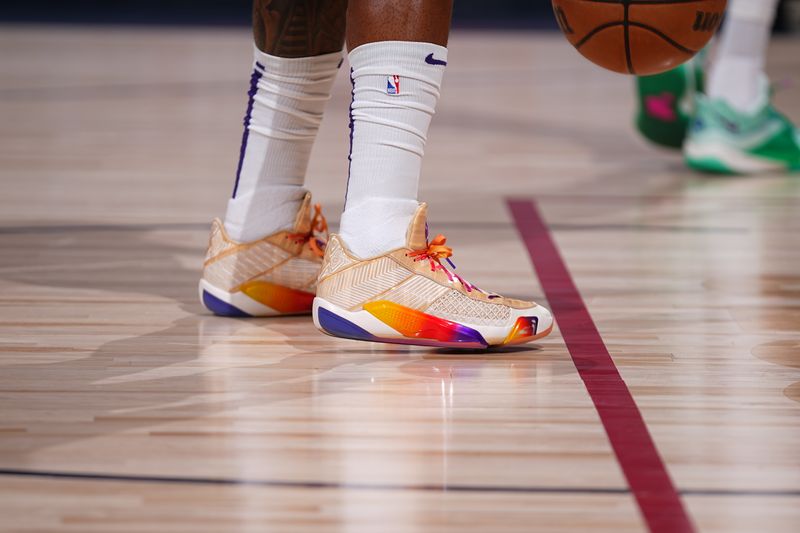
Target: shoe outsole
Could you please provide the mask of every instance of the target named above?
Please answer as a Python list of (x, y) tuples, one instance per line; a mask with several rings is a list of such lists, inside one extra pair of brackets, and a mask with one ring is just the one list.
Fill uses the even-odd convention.
[[(416, 345), (432, 347), (470, 349), (485, 349), (498, 346), (527, 343), (540, 339), (548, 335), (553, 329), (552, 321), (544, 331), (539, 331), (539, 318), (535, 316), (527, 317), (520, 317), (515, 325), (503, 332), (501, 342), (487, 342), (486, 336), (477, 329), (429, 315), (391, 303), (393, 313), (400, 312), (399, 321), (407, 327), (411, 320), (417, 325), (401, 333), (377, 317), (374, 313), (365, 310), (352, 312), (343, 309), (317, 296), (314, 301), (313, 318), (316, 327), (327, 335), (355, 340), (396, 344)], [(524, 331), (530, 331), (531, 335), (526, 335)]]
[(238, 308), (220, 299), (201, 287), (200, 290), (200, 295), (201, 301), (206, 308), (214, 314), (218, 316), (243, 318), (252, 316)]
[(784, 162), (754, 156), (722, 143), (690, 141), (684, 146), (684, 155), (687, 166), (698, 171), (717, 174), (742, 175), (775, 172), (785, 172), (789, 169)]

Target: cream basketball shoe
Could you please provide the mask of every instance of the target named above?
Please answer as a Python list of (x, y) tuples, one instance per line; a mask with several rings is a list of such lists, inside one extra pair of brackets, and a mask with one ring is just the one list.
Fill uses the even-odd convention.
[(282, 231), (253, 242), (241, 243), (229, 239), (221, 220), (217, 219), (213, 221), (202, 277), (199, 286), (200, 298), (204, 306), (215, 314), (223, 316), (271, 316), (291, 314), (305, 314), (310, 313), (327, 238), (327, 224), (321, 213), (319, 205), (314, 206), (312, 215), (311, 195), (307, 193), (296, 216), (293, 232)]
[(441, 234), (428, 243), (426, 233), (426, 205), (421, 203), (407, 231), (407, 246), (377, 257), (362, 259), (353, 256), (339, 236), (332, 235), (327, 247), (313, 305), (314, 324), (323, 332), (333, 336), (361, 340), (442, 347), (479, 348), (530, 342), (548, 335), (552, 331), (553, 318), (549, 310), (536, 303), (506, 298), (485, 292), (465, 281), (441, 263), (453, 253)]

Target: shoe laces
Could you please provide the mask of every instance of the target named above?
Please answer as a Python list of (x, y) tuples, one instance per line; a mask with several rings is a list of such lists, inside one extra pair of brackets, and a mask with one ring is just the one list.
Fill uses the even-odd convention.
[(312, 253), (320, 258), (324, 256), (325, 247), (329, 237), (329, 231), (327, 221), (322, 213), (320, 204), (314, 204), (314, 214), (311, 219), (309, 231), (304, 233), (289, 233), (286, 238), (293, 240), (297, 243), (307, 245), (309, 249)]
[(407, 254), (410, 257), (415, 261), (428, 261), (432, 272), (443, 271), (447, 276), (450, 282), (458, 281), (468, 293), (474, 290), (484, 293), (486, 292), (462, 278), (457, 274), (452, 272), (442, 264), (442, 260), (446, 260), (452, 269), (456, 268), (454, 263), (449, 259), (453, 254), (453, 249), (446, 245), (446, 237), (439, 233), (434, 239), (428, 242), (425, 249), (413, 251)]

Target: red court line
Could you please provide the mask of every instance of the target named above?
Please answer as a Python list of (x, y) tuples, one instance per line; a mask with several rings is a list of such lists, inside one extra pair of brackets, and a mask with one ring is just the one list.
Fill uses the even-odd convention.
[(508, 204), (519, 232), (526, 247), (571, 356), (599, 415), (615, 454), (651, 533), (692, 533), (694, 529), (688, 514), (680, 499), (638, 408), (607, 349), (557, 247), (535, 203), (527, 200), (508, 200)]

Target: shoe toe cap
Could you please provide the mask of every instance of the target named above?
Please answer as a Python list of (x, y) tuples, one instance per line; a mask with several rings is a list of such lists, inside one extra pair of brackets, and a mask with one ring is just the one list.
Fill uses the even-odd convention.
[(511, 323), (514, 323), (519, 317), (536, 317), (537, 321), (537, 333), (545, 331), (553, 326), (554, 322), (554, 318), (552, 312), (547, 308), (541, 305), (532, 302), (528, 308), (514, 309), (511, 316)]

